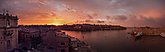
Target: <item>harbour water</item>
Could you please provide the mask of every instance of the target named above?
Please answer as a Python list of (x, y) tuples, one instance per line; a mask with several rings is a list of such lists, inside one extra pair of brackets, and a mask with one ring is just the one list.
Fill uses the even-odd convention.
[(62, 31), (67, 33), (65, 34), (68, 34), (70, 36), (75, 37), (81, 40), (82, 41), (83, 41), (90, 45), (93, 51), (91, 52), (165, 52), (165, 38), (163, 38), (160, 36), (145, 36), (138, 40), (135, 40), (135, 37), (127, 33), (131, 31), (131, 29), (126, 29), (128, 30), (121, 30), (101, 31), (84, 32), (70, 31), (64, 31), (64, 30)]

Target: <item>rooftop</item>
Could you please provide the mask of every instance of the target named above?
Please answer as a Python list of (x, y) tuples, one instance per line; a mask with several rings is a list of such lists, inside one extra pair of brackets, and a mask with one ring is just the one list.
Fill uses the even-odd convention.
[(7, 13), (8, 14), (0, 14), (0, 19), (5, 19), (6, 18), (16, 20), (18, 20), (18, 17), (16, 16), (11, 15)]

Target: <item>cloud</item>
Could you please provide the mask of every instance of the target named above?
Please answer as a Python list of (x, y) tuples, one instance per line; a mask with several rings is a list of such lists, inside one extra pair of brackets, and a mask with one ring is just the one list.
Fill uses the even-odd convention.
[(0, 10), (2, 11), (4, 9), (9, 10), (10, 15), (11, 14), (18, 15), (19, 16), (21, 20), (27, 20), (31, 19), (36, 20), (41, 20), (38, 18), (53, 18), (51, 17), (56, 16), (55, 11), (51, 9), (49, 8), (51, 7), (42, 4), (41, 2), (45, 2), (41, 0), (4, 0), (3, 2), (2, 0), (0, 7), (1, 7)]
[[(165, 7), (164, 5), (165, 0), (1, 0), (0, 5), (0, 11), (4, 11), (2, 10), (5, 9), (9, 10), (9, 12), (20, 17), (20, 22), (24, 22), (28, 23), (26, 20), (31, 20), (34, 22), (38, 20), (41, 21), (46, 19), (47, 20), (45, 21), (50, 20), (53, 18), (59, 18), (65, 20), (67, 23), (67, 21), (71, 21), (75, 23), (79, 23), (76, 21), (79, 21), (89, 23), (97, 23), (116, 24), (120, 24), (126, 26), (144, 26), (148, 25), (153, 26), (164, 26), (164, 23), (161, 22), (165, 22), (165, 10), (164, 12)], [(28, 22), (30, 23), (32, 22)], [(112, 23), (109, 23), (110, 22)]]
[(105, 21), (102, 21), (98, 20), (97, 23), (105, 23)]
[(156, 18), (151, 17), (139, 16), (126, 16), (128, 17), (126, 18), (131, 17), (125, 21), (122, 21), (122, 23), (120, 22), (115, 22), (116, 24), (120, 24), (126, 26), (146, 26), (159, 27), (164, 27), (165, 26), (164, 21), (165, 23), (164, 19), (165, 21), (165, 16), (160, 18), (154, 19)]
[(108, 23), (108, 21), (98, 20), (89, 20), (88, 18), (88, 20), (76, 21), (82, 23), (83, 23), (96, 24), (103, 24)]
[(106, 16), (106, 19), (110, 20), (119, 21), (126, 21), (129, 17), (122, 15), (119, 15), (115, 16)]
[(83, 22), (92, 23), (96, 23), (94, 21), (90, 20), (86, 20)]
[(94, 17), (90, 15), (88, 15), (89, 19), (93, 19)]

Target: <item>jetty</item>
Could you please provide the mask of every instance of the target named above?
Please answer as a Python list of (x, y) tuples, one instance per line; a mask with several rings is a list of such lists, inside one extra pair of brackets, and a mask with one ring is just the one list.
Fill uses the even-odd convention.
[(139, 39), (143, 36), (162, 36), (160, 37), (165, 38), (165, 29), (158, 28), (144, 27), (140, 27), (138, 28), (134, 28), (131, 33), (130, 31), (129, 34), (130, 34), (136, 38), (137, 39)]

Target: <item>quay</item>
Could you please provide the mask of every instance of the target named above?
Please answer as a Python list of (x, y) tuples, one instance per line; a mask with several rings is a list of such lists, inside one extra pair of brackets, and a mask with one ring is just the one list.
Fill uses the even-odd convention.
[(132, 30), (133, 31), (128, 33), (132, 35), (137, 39), (139, 39), (143, 36), (162, 36), (160, 37), (165, 38), (165, 30), (164, 29), (156, 28), (144, 27), (140, 27), (142, 28), (135, 28)]

